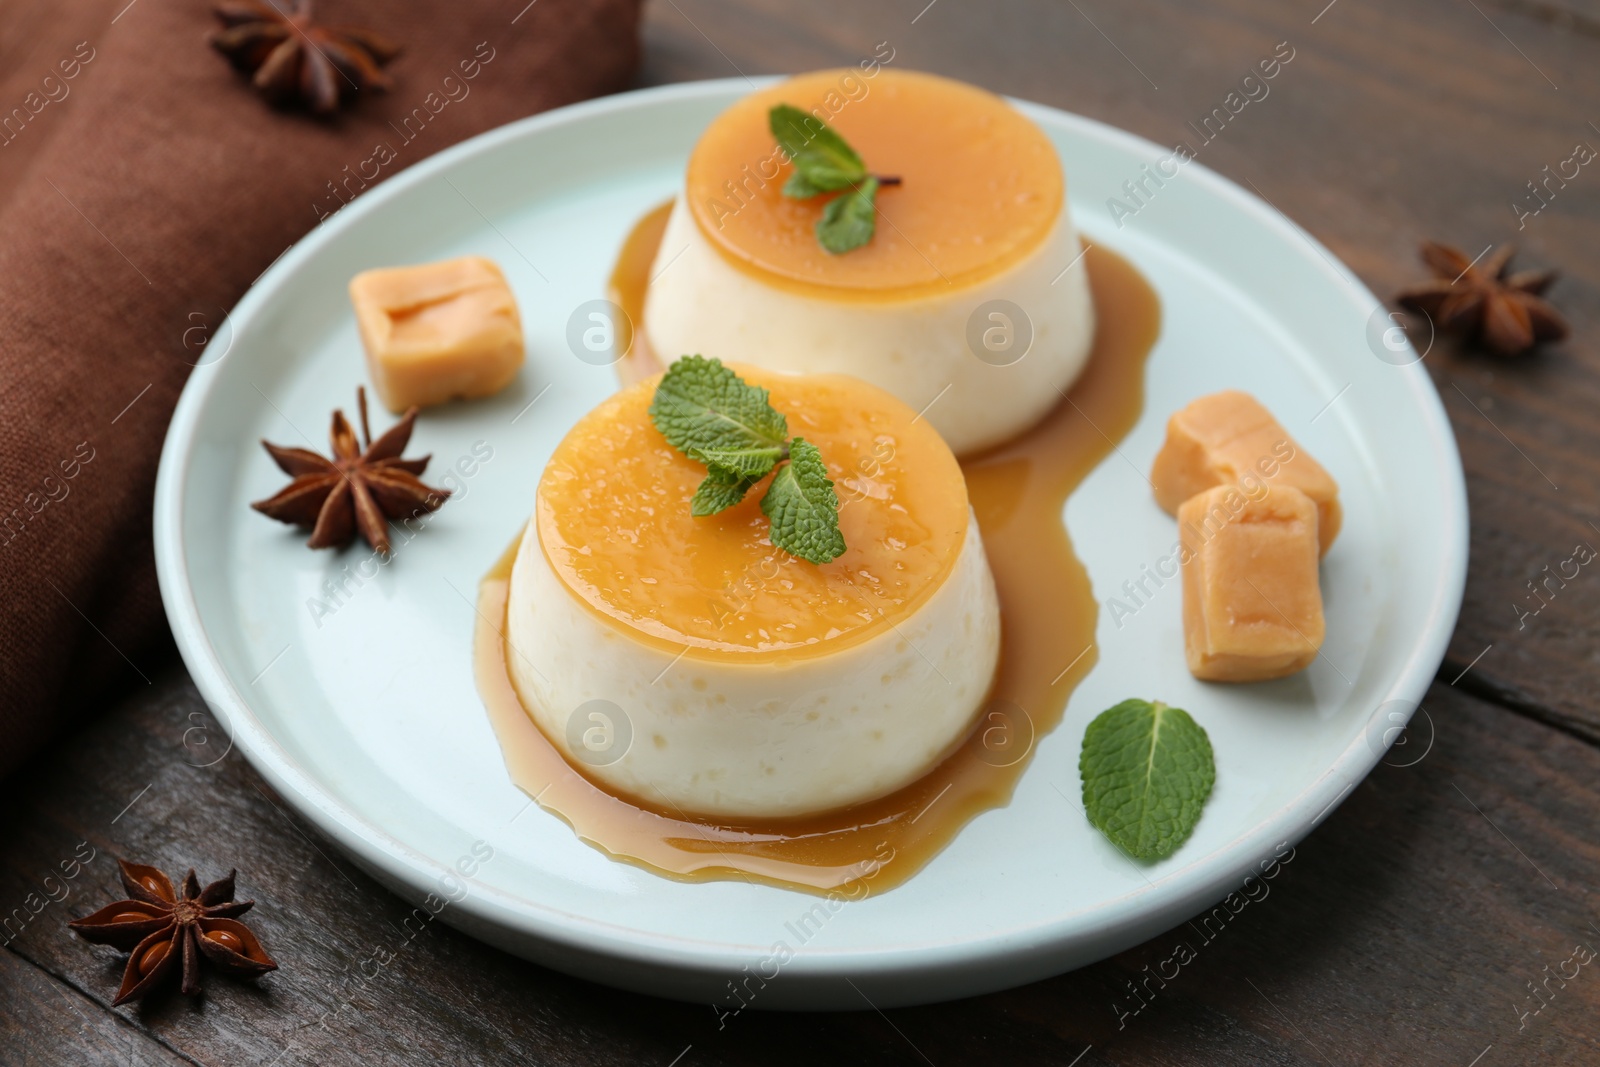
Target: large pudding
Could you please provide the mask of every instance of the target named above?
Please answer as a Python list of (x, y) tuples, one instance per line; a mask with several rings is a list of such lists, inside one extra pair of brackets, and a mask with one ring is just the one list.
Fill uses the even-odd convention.
[[(1055, 149), (1038, 127), (999, 97), (968, 85), (925, 74), (883, 70), (869, 80), (852, 71), (825, 71), (797, 77), (744, 98), (712, 122), (694, 149), (652, 271), (643, 327), (652, 352), (667, 362), (692, 353), (786, 371), (851, 373), (887, 390), (926, 416), (957, 454), (971, 453), (1015, 436), (1045, 415), (1081, 371), (1093, 340), (1094, 316), (1079, 241), (1066, 207), (1064, 177)], [(777, 151), (767, 112), (783, 102), (820, 116), (858, 152), (872, 173), (901, 179), (878, 192), (876, 230), (867, 245), (837, 255), (823, 249), (813, 231), (827, 198), (793, 199), (780, 191), (794, 167)]]
[(889, 793), (926, 773), (966, 736), (990, 687), (998, 660), (1000, 624), (996, 594), (960, 468), (943, 440), (917, 413), (877, 388), (843, 375), (791, 377), (740, 366), (746, 381), (767, 388), (793, 434), (818, 445), (837, 489), (845, 553), (819, 566), (772, 547), (756, 492), (716, 516), (693, 517), (687, 505), (706, 469), (670, 447), (647, 415), (658, 378), (644, 380), (613, 396), (580, 421), (557, 448), (540, 481), (535, 509), (513, 565), (507, 613), (507, 667), (530, 717), (573, 765), (608, 788), (660, 809), (733, 819), (795, 816), (840, 808)]

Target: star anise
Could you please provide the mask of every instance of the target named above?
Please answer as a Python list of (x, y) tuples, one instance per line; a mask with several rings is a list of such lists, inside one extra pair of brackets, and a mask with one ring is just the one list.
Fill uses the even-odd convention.
[(419, 479), (432, 455), (410, 460), (400, 458), (412, 432), (418, 409), (413, 407), (375, 442), (370, 437), (365, 390), (358, 386), (357, 394), (363, 441), (360, 445), (341, 409), (333, 412), (330, 434), (333, 456), (332, 461), (307, 449), (283, 447), (262, 441), (264, 448), (293, 481), (271, 498), (251, 503), (251, 507), (277, 520), (313, 529), (307, 546), (314, 548), (341, 547), (350, 543), (358, 531), (378, 553), (389, 555), (388, 520), (404, 520), (438, 509), (452, 491), (428, 487)]
[(1541, 296), (1556, 277), (1555, 271), (1529, 271), (1507, 274), (1514, 247), (1506, 243), (1476, 266), (1460, 249), (1434, 242), (1423, 243), (1420, 256), (1436, 277), (1433, 281), (1398, 293), (1397, 299), (1402, 305), (1426, 313), (1441, 329), (1481, 342), (1500, 354), (1510, 356), (1524, 352), (1540, 342), (1564, 338), (1569, 330), (1558, 310)]
[(109, 905), (88, 916), (71, 921), (68, 926), (91, 943), (106, 944), (130, 953), (114, 1006), (146, 996), (181, 973), (181, 991), (187, 996), (199, 992), (200, 957), (230, 976), (254, 978), (278, 968), (252, 932), (235, 918), (252, 908), (254, 901), (233, 901), (235, 872), (201, 889), (193, 869), (186, 874), (181, 899), (167, 876), (155, 868), (119, 860), (121, 879), (129, 898)]
[(213, 9), (223, 28), (211, 34), (210, 43), (241, 71), (253, 75), (253, 85), (274, 103), (287, 104), (298, 100), (316, 114), (335, 112), (341, 100), (363, 89), (388, 90), (393, 82), (381, 69), (401, 52), (398, 45), (371, 31), (344, 26), (323, 26), (313, 22), (311, 0), (225, 0)]

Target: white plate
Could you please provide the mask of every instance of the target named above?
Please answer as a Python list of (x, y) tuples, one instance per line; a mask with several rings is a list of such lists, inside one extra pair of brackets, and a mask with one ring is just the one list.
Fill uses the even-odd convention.
[[(1021, 103), (1058, 146), (1071, 180), (1072, 210), (1086, 236), (1131, 258), (1161, 294), (1165, 326), (1149, 363), (1146, 412), (1130, 435), (1070, 499), (1065, 519), (1102, 602), (1170, 549), (1176, 533), (1143, 481), (1170, 412), (1198, 395), (1231, 386), (1254, 392), (1340, 481), (1347, 520), (1322, 570), (1328, 617), (1324, 656), (1296, 678), (1248, 687), (1201, 686), (1186, 673), (1181, 652), (1180, 589), (1170, 582), (1119, 627), (1101, 610), (1099, 663), (1073, 696), (1061, 727), (1041, 739), (1010, 806), (980, 815), (922, 872), (898, 889), (842, 905), (741, 881), (681, 884), (605, 858), (512, 786), (475, 689), (470, 659), (476, 583), (526, 520), (542, 464), (573, 421), (616, 388), (612, 369), (580, 362), (567, 346), (568, 315), (601, 293), (621, 239), (640, 213), (675, 192), (688, 151), (707, 121), (750, 87), (731, 79), (619, 95), (535, 117), (480, 136), (415, 166), (346, 207), (293, 248), (252, 287), (186, 387), (165, 444), (155, 502), (156, 549), (166, 611), (198, 688), (254, 766), (300, 813), (402, 897), (455, 897), (440, 917), (501, 948), (597, 981), (683, 999), (714, 1001), (748, 968), (754, 1007), (855, 1007), (926, 1002), (1019, 984), (1100, 959), (1171, 927), (1240, 888), (1246, 875), (1313, 828), (1372, 767), (1435, 673), (1460, 606), (1466, 559), (1466, 506), (1460, 462), (1437, 395), (1408, 348), (1384, 349), (1378, 301), (1320, 245), (1262, 201), (1193, 162), (1119, 229), (1106, 200), (1166, 150), (1082, 117)], [(370, 579), (331, 599), (325, 586), (368, 557), (361, 549), (314, 554), (294, 532), (247, 509), (284, 482), (257, 439), (324, 449), (330, 409), (350, 406), (365, 370), (345, 284), (360, 269), (473, 253), (502, 264), (523, 308), (530, 359), (518, 383), (494, 399), (428, 411), (418, 424), (412, 452), (433, 452), (432, 482), (474, 451), (493, 450), (431, 524)], [(1192, 838), (1168, 861), (1136, 866), (1093, 830), (1076, 807), (1078, 750), (1085, 725), (1101, 709), (1134, 694), (1188, 708), (1209, 731), (1217, 757), (1216, 789)], [(772, 977), (777, 942), (796, 952)]]

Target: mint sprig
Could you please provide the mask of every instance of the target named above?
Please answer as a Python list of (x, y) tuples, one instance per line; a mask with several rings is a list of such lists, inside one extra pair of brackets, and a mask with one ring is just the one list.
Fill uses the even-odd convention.
[(858, 188), (835, 198), (826, 205), (822, 218), (816, 226), (817, 236), (824, 249), (833, 254), (843, 253), (866, 244), (872, 237), (875, 226), (875, 197), (879, 184), (878, 179), (867, 177)]
[(765, 476), (783, 456), (787, 430), (786, 418), (770, 406), (766, 389), (749, 386), (718, 361), (697, 356), (687, 356), (673, 365), (658, 385), (650, 410), (653, 422), (676, 449), (726, 476), (725, 481)]
[(1086, 729), (1080, 759), (1084, 808), (1089, 821), (1114, 843), (1134, 858), (1152, 860), (1170, 856), (1191, 835), (1216, 779), (1213, 752), (1205, 731), (1183, 710), (1160, 703), (1130, 698), (1099, 714)]
[(818, 449), (803, 438), (795, 437), (790, 446), (789, 462), (778, 470), (761, 503), (761, 509), (771, 522), (771, 540), (790, 553), (813, 562), (825, 562), (842, 554), (846, 546), (838, 524), (839, 502)]
[(871, 176), (858, 153), (822, 120), (789, 104), (780, 104), (769, 110), (769, 126), (783, 151), (796, 167), (782, 189), (782, 195), (803, 200), (828, 192), (844, 192), (829, 202), (815, 228), (819, 243), (831, 254), (840, 254), (865, 245), (874, 236), (876, 213), (875, 199), (879, 188), (886, 184), (899, 184), (900, 178)]
[(718, 513), (739, 503), (759, 478), (730, 476), (718, 468), (711, 468), (691, 499), (691, 514), (698, 518)]
[(750, 385), (717, 360), (689, 354), (671, 365), (657, 386), (649, 411), (652, 421), (673, 448), (707, 467), (707, 474), (690, 501), (691, 514), (702, 518), (736, 505), (765, 475), (778, 470), (760, 505), (770, 524), (769, 539), (773, 545), (815, 564), (827, 563), (842, 554), (846, 547), (838, 522), (839, 503), (818, 449), (802, 438), (788, 439), (786, 417), (771, 407), (766, 389)]
[(863, 160), (835, 131), (820, 119), (789, 104), (780, 104), (769, 110), (769, 126), (779, 145), (797, 168), (783, 190), (785, 196), (807, 198), (822, 192), (852, 188), (868, 176)]

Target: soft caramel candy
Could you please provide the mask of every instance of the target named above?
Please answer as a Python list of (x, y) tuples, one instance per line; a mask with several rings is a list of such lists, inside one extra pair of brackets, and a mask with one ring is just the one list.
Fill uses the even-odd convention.
[(1219, 486), (1190, 497), (1179, 509), (1186, 659), (1192, 675), (1203, 680), (1227, 682), (1257, 681), (1285, 676), (1307, 667), (1316, 656), (1324, 637), (1324, 620), (1318, 573), (1318, 508), (1310, 496), (1291, 486), (1277, 486), (1257, 499), (1248, 498), (1233, 486)]
[(1169, 418), (1165, 443), (1153, 463), (1151, 478), (1157, 503), (1170, 514), (1177, 515), (1181, 506), (1194, 495), (1216, 486), (1233, 486), (1251, 498), (1260, 496), (1264, 487), (1288, 486), (1300, 490), (1314, 501), (1318, 509), (1319, 554), (1325, 554), (1337, 535), (1342, 519), (1336, 482), (1316, 460), (1298, 446), (1272, 415), (1248, 393), (1230, 390), (1198, 398)]
[(457, 399), (490, 395), (507, 385), (516, 375), (525, 357), (519, 311), (504, 276), (496, 264), (482, 257), (463, 257), (429, 264), (370, 270), (354, 276), (349, 287), (373, 383), (384, 404), (395, 413)]

